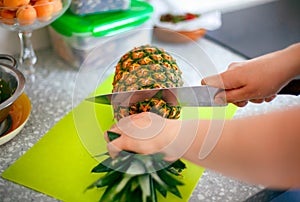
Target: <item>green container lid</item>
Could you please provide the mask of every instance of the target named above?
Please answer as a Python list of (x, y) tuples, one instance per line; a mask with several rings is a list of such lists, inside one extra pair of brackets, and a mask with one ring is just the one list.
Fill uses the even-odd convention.
[(61, 34), (65, 36), (72, 36), (73, 34), (94, 36), (96, 37), (113, 35), (122, 32), (132, 29), (146, 22), (151, 16), (153, 12), (153, 7), (149, 3), (142, 1), (132, 0), (130, 9), (124, 11), (114, 12), (101, 13), (82, 16), (74, 15), (72, 12), (68, 11), (55, 21), (51, 25), (54, 30)]

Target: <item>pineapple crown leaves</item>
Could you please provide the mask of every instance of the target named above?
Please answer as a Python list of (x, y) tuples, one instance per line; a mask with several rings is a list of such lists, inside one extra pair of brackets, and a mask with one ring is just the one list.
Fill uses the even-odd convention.
[[(185, 164), (180, 160), (173, 162), (168, 162), (163, 159), (165, 154), (159, 153), (148, 155), (140, 154), (127, 151), (121, 151), (117, 157), (113, 159), (110, 157), (104, 160), (91, 170), (97, 173), (106, 172), (114, 170), (121, 172), (140, 174), (149, 173), (166, 168), (171, 173), (176, 174), (178, 177), (182, 171), (186, 168)], [(111, 142), (115, 137), (119, 137), (120, 135), (114, 132), (108, 131), (107, 134)], [(131, 163), (133, 165), (130, 169)], [(141, 165), (134, 165), (139, 164)], [(139, 166), (142, 165), (143, 167)]]
[[(116, 201), (141, 202), (148, 202), (157, 201), (156, 193), (153, 184), (154, 184), (152, 179), (148, 176), (131, 177), (132, 176), (125, 176), (118, 182), (116, 182), (111, 186), (106, 189), (99, 202)], [(149, 180), (147, 180), (147, 177), (148, 177)], [(139, 186), (142, 185), (144, 186)]]
[[(179, 174), (175, 175), (168, 169), (155, 170), (156, 162), (152, 156), (148, 156), (148, 158), (143, 157), (140, 155), (133, 155), (137, 157), (130, 160), (123, 160), (123, 164), (128, 164), (128, 161), (130, 161), (129, 165), (126, 172), (120, 172), (118, 167), (117, 170), (113, 170), (108, 171), (104, 169), (93, 169), (94, 172), (106, 172), (106, 174), (99, 179), (88, 187), (87, 189), (90, 189), (94, 187), (100, 188), (101, 187), (106, 187), (106, 189), (100, 200), (101, 201), (116, 201), (120, 200), (126, 196), (126, 201), (133, 201), (132, 197), (137, 197), (141, 200), (146, 202), (149, 201), (157, 201), (156, 190), (164, 197), (166, 197), (168, 191), (181, 199), (181, 195), (177, 187), (185, 184), (178, 178)], [(130, 194), (134, 191), (138, 196)], [(146, 172), (146, 170), (150, 170), (153, 172)]]
[(107, 131), (107, 134), (110, 141), (112, 141), (118, 138), (119, 136), (120, 138), (120, 135), (116, 133), (109, 131)]
[[(176, 186), (182, 186), (183, 184), (178, 177), (183, 169), (185, 169), (185, 165), (180, 159), (172, 163), (163, 160), (164, 155), (162, 154), (145, 155), (139, 154), (134, 154), (130, 152), (121, 151), (120, 155), (113, 160), (110, 156), (93, 168), (92, 172), (97, 173), (102, 173), (106, 172), (106, 174), (90, 185), (87, 189), (105, 187), (107, 187), (100, 200), (101, 201), (117, 201), (125, 198), (129, 201), (133, 201), (132, 197), (138, 197), (128, 193), (130, 190), (130, 193), (135, 192), (142, 201), (157, 201), (156, 190), (164, 197), (167, 197), (167, 191), (181, 198), (181, 194)], [(110, 131), (108, 133), (109, 139), (118, 138), (120, 135)]]

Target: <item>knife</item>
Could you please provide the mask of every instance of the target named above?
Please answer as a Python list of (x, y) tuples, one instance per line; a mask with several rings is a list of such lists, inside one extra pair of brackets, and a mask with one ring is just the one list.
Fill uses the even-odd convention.
[(123, 106), (130, 106), (138, 102), (155, 97), (159, 97), (163, 99), (171, 106), (175, 106), (175, 105), (196, 107), (203, 106), (227, 106), (227, 104), (219, 104), (214, 102), (215, 95), (224, 90), (222, 89), (209, 86), (192, 86), (190, 87), (185, 87), (163, 88), (159, 88), (140, 90), (119, 92), (115, 92), (110, 94), (104, 94), (93, 97), (87, 98), (86, 100), (97, 103), (102, 104), (114, 105)]

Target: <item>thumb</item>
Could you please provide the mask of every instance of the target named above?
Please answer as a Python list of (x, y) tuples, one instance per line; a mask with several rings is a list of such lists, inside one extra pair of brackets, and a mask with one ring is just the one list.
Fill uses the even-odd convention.
[(228, 90), (240, 88), (244, 85), (242, 81), (237, 74), (236, 68), (231, 70), (228, 70), (220, 74), (214, 75), (204, 78), (201, 82), (201, 84), (211, 86)]
[(202, 85), (207, 85), (219, 88), (223, 88), (224, 90), (224, 85), (222, 79), (221, 74), (216, 74), (218, 75), (213, 75), (202, 79), (201, 82)]
[(119, 146), (119, 140), (117, 139), (112, 142), (109, 142), (107, 145), (107, 149), (109, 153), (109, 154), (112, 158), (116, 158), (118, 156), (119, 152), (120, 152), (124, 149), (121, 148), (121, 146)]

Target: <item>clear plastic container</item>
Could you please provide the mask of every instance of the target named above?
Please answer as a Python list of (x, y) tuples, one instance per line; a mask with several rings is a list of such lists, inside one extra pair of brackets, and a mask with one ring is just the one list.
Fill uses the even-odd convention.
[(152, 7), (149, 3), (141, 1), (132, 1), (130, 10), (111, 13), (105, 13), (82, 16), (78, 16), (69, 11), (68, 11), (61, 17), (49, 26), (49, 31), (54, 49), (58, 55), (74, 67), (79, 68), (83, 63), (88, 55), (95, 47), (99, 47), (105, 43), (105, 47), (103, 47), (102, 51), (95, 60), (99, 60), (99, 58), (107, 59), (109, 54), (120, 50), (124, 50), (126, 51), (131, 49), (135, 46), (150, 43), (152, 38), (152, 24), (150, 19), (153, 11)]
[(70, 9), (74, 14), (81, 15), (91, 14), (95, 13), (106, 12), (117, 11), (122, 10), (126, 10), (130, 8), (130, 0), (72, 0), (70, 7)]

